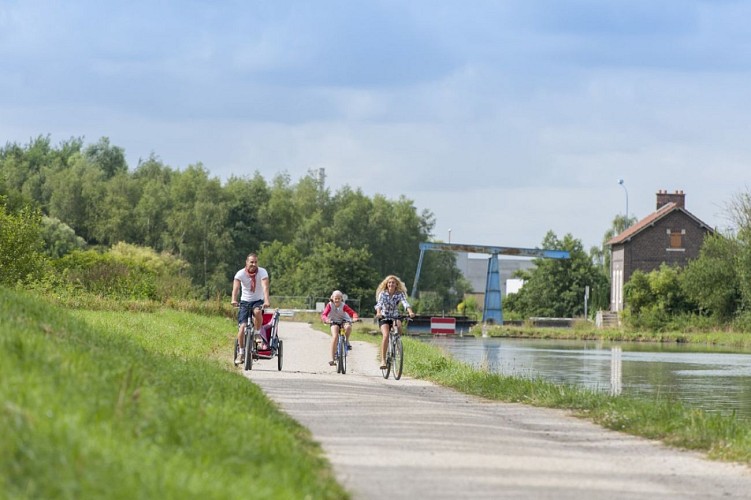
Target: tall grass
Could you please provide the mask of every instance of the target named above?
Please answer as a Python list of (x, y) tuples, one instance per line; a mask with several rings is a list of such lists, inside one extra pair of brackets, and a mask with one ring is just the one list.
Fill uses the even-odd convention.
[(0, 491), (9, 498), (346, 498), (348, 494), (335, 482), (328, 464), (307, 430), (283, 414), (255, 386), (239, 374), (227, 369), (234, 323), (225, 319), (161, 309), (153, 312), (69, 311), (46, 304), (32, 297), (0, 288), (0, 459)]

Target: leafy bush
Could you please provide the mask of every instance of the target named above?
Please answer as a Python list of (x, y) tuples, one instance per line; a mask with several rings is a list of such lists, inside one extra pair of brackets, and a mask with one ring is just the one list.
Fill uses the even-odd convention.
[(63, 282), (67, 284), (66, 290), (74, 289), (111, 298), (164, 301), (168, 299), (184, 299), (193, 297), (193, 290), (188, 277), (183, 274), (187, 264), (167, 254), (158, 254), (151, 249), (122, 243), (118, 243), (110, 251), (103, 253), (92, 250), (76, 250), (53, 262), (53, 266), (59, 278), (50, 282)]
[(42, 242), (40, 236), (41, 215), (39, 211), (28, 207), (23, 208), (17, 213), (8, 213), (0, 197), (0, 284), (10, 285), (12, 286), (19, 282), (27, 282), (37, 279), (42, 275), (45, 264), (45, 259), (41, 252)]

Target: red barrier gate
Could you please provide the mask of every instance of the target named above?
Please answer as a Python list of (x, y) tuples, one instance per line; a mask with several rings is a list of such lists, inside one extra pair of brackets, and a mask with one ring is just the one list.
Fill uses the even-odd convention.
[(431, 327), (431, 334), (439, 335), (454, 334), (456, 333), (456, 318), (450, 317), (431, 317), (430, 323)]

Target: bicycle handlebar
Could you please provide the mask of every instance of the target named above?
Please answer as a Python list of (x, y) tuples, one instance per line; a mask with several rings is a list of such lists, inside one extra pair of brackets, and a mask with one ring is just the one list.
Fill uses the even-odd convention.
[(340, 321), (332, 321), (330, 320), (325, 322), (325, 324), (332, 325), (342, 326), (347, 323), (353, 323), (362, 321), (358, 318), (359, 319), (354, 319), (351, 321), (344, 321), (346, 320)]
[(391, 317), (387, 318), (382, 315), (378, 315), (377, 314), (376, 319), (399, 320), (403, 320), (412, 321), (413, 319), (410, 315), (406, 314), (408, 315), (399, 315), (395, 317)]

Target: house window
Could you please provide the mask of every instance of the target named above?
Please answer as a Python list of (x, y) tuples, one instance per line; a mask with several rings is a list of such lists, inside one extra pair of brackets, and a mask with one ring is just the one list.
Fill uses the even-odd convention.
[(668, 229), (667, 234), (669, 238), (669, 247), (666, 249), (669, 251), (685, 251), (683, 244), (683, 238), (685, 234), (685, 229), (681, 230), (672, 230)]

